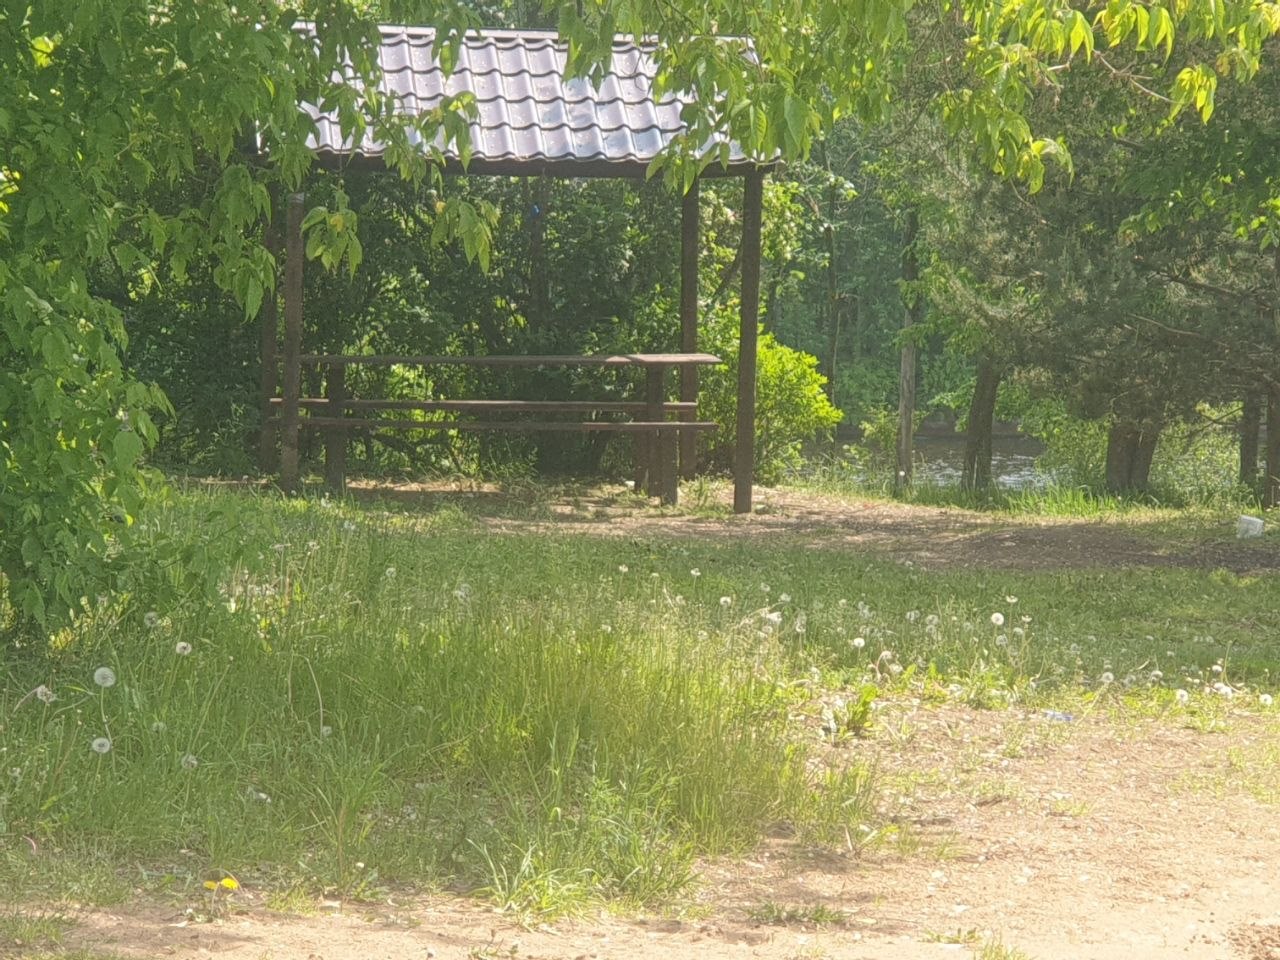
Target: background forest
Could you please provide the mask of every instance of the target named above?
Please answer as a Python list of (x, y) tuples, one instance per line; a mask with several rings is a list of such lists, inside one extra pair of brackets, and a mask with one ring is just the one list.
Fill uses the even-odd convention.
[[(1038, 124), (1058, 130), (1071, 144), (1071, 164), (1050, 165), (1044, 183), (1002, 180), (973, 162), (969, 134), (948, 130), (925, 109), (948, 89), (945, 67), (923, 65), (882, 125), (844, 119), (801, 161), (781, 167), (766, 186), (758, 478), (768, 483), (798, 474), (905, 487), (913, 471), (911, 427), (932, 412), (966, 432), (962, 486), (982, 490), (991, 483), (992, 418), (1015, 422), (1047, 446), (1041, 463), (1057, 482), (1113, 492), (1151, 492), (1173, 501), (1253, 492), (1274, 503), (1277, 484), (1263, 484), (1258, 462), (1269, 454), (1272, 477), (1280, 471), (1280, 430), (1267, 450), (1261, 425), (1280, 414), (1274, 371), (1280, 313), (1280, 201), (1274, 197), (1279, 93), (1276, 64), (1265, 61), (1251, 84), (1220, 89), (1196, 110), (1169, 119), (1150, 102), (1179, 62), (1144, 64), (1062, 73), (1058, 87), (1027, 106)], [(358, 215), (359, 266), (353, 271), (308, 270), (306, 343), (321, 353), (562, 353), (674, 349), (678, 344), (679, 200), (660, 182), (530, 180), (450, 177), (432, 189), (380, 173), (326, 171), (311, 175), (309, 202), (328, 205), (339, 192)], [(125, 313), (130, 371), (163, 389), (174, 409), (162, 422), (156, 459), (172, 469), (239, 475), (253, 471), (259, 421), (259, 323), (230, 297), (213, 261), (194, 260), (182, 281), (147, 282), (106, 262), (98, 281)], [(436, 472), (506, 476), (540, 473), (598, 474), (621, 463), (605, 438), (376, 435), (354, 445), (353, 467), (373, 475)], [(709, 470), (727, 467), (732, 437), (740, 182), (703, 184), (702, 345), (730, 362), (704, 378), (702, 408), (724, 428), (706, 443)], [(363, 371), (362, 396), (600, 398), (600, 372), (527, 373), (456, 368), (432, 374), (395, 368)], [(489, 269), (435, 238), (449, 194), (494, 217)], [(204, 203), (220, 181), (197, 173), (165, 189), (173, 209)], [(539, 23), (517, 8), (486, 10), (493, 24)]]

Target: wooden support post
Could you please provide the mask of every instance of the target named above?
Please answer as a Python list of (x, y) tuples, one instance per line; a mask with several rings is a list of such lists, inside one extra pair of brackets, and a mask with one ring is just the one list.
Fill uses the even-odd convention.
[(281, 488), (290, 494), (299, 489), (299, 403), (301, 374), (300, 361), (303, 314), (303, 273), (304, 251), (301, 228), (304, 212), (304, 194), (290, 195), (288, 203), (285, 243), (286, 249), (286, 263), (284, 281), (283, 407), (281, 427), (280, 480)]
[[(279, 336), (278, 305), (279, 285), (273, 274), (272, 282), (264, 297), (260, 313), (260, 419), (258, 459), (261, 472), (266, 475), (275, 471), (277, 457), (276, 446), (276, 422), (272, 402), (278, 388), (278, 340)], [(276, 208), (274, 202), (271, 218), (265, 229), (264, 244), (275, 262), (279, 261), (280, 241)]]
[[(348, 431), (340, 427), (324, 429), (325, 447), (325, 480), (327, 488), (338, 494), (345, 493), (345, 483)], [(346, 364), (335, 363), (328, 366), (326, 381), (326, 397), (328, 401), (328, 416), (344, 418), (346, 397), (345, 378)]]
[(760, 288), (762, 199), (764, 172), (754, 168), (745, 177), (744, 188), (743, 232), (741, 244), (742, 280), (738, 369), (738, 387), (734, 473), (734, 509), (736, 513), (751, 513), (753, 494), (757, 350)]
[[(654, 431), (646, 437), (646, 446), (644, 460), (646, 464), (646, 481), (645, 491), (648, 496), (660, 496), (663, 489), (663, 455), (661, 431)], [(646, 367), (646, 420), (654, 423), (664, 418), (662, 406), (664, 400), (663, 375), (665, 368), (660, 365)]]
[[(699, 181), (695, 179), (682, 200), (681, 229), (681, 281), (680, 294), (681, 352), (697, 353), (698, 330), (699, 204)], [(697, 474), (697, 435), (693, 430), (679, 432), (679, 475), (690, 480)], [(684, 402), (697, 402), (700, 375), (696, 366), (685, 365), (680, 368), (680, 400)], [(697, 414), (693, 411), (679, 415), (682, 420), (694, 420)]]

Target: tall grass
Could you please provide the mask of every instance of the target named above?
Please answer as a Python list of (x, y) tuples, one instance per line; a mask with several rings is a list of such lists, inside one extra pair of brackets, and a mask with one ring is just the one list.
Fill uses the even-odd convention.
[[(239, 528), (210, 538), (200, 497), (162, 518), (169, 533), (206, 546), (209, 563), (228, 563), (220, 602), (189, 601), (174, 609), (147, 610), (143, 597), (91, 607), (43, 671), (25, 665), (0, 696), (7, 778), (0, 790), (0, 833), (103, 847), (123, 857), (181, 861), (238, 873), (267, 863), (280, 881), (357, 894), (392, 879), (457, 885), (524, 909), (550, 912), (600, 895), (641, 902), (670, 897), (689, 882), (697, 855), (745, 848), (774, 822), (856, 825), (869, 814), (856, 781), (817, 776), (787, 717), (799, 694), (784, 682), (786, 653), (722, 617), (712, 638), (668, 579), (590, 563), (565, 542), (487, 540), (452, 513), (439, 523), (245, 499)], [(50, 703), (29, 694), (41, 683), (57, 697)]]
[[(366, 896), (393, 882), (482, 892), (502, 906), (550, 914), (603, 898), (639, 903), (667, 902), (693, 881), (698, 857), (748, 849), (768, 830), (785, 823), (805, 841), (853, 846), (875, 816), (876, 790), (851, 737), (873, 726), (869, 700), (886, 692), (998, 707), (1067, 692), (1089, 698), (1143, 692), (1162, 703), (1226, 683), (1242, 697), (1270, 690), (1280, 663), (1280, 589), (1271, 579), (1182, 569), (1045, 572), (970, 569), (933, 572), (779, 537), (746, 542), (496, 533), (455, 508), (428, 515), (236, 494), (190, 494), (151, 521), (150, 534), (182, 541), (220, 576), (221, 593), (159, 606), (157, 584), (141, 581), (129, 597), (89, 602), (76, 627), (53, 639), (47, 658), (8, 650), (0, 704), (0, 883), (44, 883), (22, 850), (58, 851), (101, 876), (114, 864), (196, 885), (205, 869), (274, 887)], [(94, 682), (102, 666), (115, 676), (110, 686)]]

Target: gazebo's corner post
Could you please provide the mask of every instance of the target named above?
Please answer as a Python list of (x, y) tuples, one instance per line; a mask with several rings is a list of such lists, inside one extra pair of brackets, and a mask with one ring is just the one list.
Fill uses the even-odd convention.
[(283, 405), (281, 423), (280, 486), (288, 493), (295, 493), (299, 486), (299, 418), (301, 337), (303, 317), (303, 273), (304, 253), (302, 230), (305, 197), (301, 192), (289, 196), (286, 219), (284, 295), (283, 394)]
[[(259, 470), (265, 475), (274, 472), (276, 465), (276, 424), (273, 403), (278, 387), (278, 350), (279, 328), (278, 305), (279, 281), (274, 273), (271, 284), (265, 294), (260, 312), (260, 357), (261, 365), (260, 388), (260, 424), (258, 451)], [(276, 205), (273, 196), (272, 212), (264, 232), (264, 244), (274, 263), (279, 261), (280, 243)]]
[(761, 232), (764, 171), (754, 167), (745, 176), (741, 269), (742, 289), (741, 294), (735, 460), (734, 465), (734, 509), (736, 513), (750, 513), (752, 509), (754, 461), (757, 356), (761, 259)]
[[(682, 200), (681, 223), (681, 279), (680, 294), (681, 350), (687, 354), (698, 351), (698, 314), (699, 222), (699, 181), (695, 178)], [(682, 430), (679, 434), (679, 464), (680, 476), (686, 479), (695, 478), (697, 471), (697, 433), (691, 430)], [(700, 376), (697, 367), (690, 363), (680, 366), (680, 401), (687, 403), (697, 402)], [(680, 419), (690, 421), (697, 419), (695, 410), (680, 413)]]
[[(324, 436), (325, 454), (325, 482), (328, 489), (338, 494), (345, 493), (345, 484), (348, 432), (343, 426), (331, 426), (326, 428)], [(346, 366), (343, 362), (335, 362), (328, 365), (326, 371), (326, 382), (327, 416), (333, 418), (345, 418), (347, 394), (345, 382)]]

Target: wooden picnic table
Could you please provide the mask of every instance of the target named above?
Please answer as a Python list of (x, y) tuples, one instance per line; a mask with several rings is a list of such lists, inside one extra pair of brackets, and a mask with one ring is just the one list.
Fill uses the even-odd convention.
[[(673, 368), (682, 370), (722, 363), (721, 358), (703, 352), (565, 355), (496, 355), (474, 356), (426, 355), (299, 355), (299, 364), (327, 367), (326, 397), (277, 397), (271, 405), (283, 408), (286, 420), (325, 431), (326, 478), (329, 485), (341, 490), (344, 483), (348, 431), (366, 429), (440, 430), (510, 430), (520, 432), (571, 431), (635, 433), (635, 487), (674, 505), (678, 496), (677, 442), (680, 434), (717, 428), (715, 423), (696, 421), (696, 403), (665, 400), (666, 373)], [(643, 398), (636, 401), (424, 400), (357, 400), (346, 395), (345, 368), (357, 366), (457, 366), (506, 368), (577, 367), (621, 368), (636, 367), (646, 370)], [(631, 421), (530, 421), (371, 419), (346, 416), (346, 410), (397, 410), (444, 411), (460, 413), (625, 413), (642, 417)], [(298, 420), (299, 410), (308, 410), (309, 416)], [(668, 413), (680, 419), (667, 420)]]

